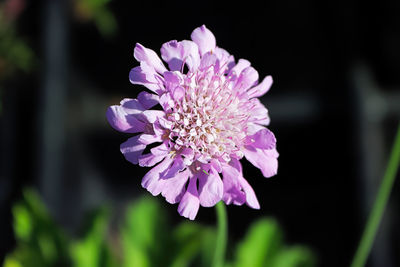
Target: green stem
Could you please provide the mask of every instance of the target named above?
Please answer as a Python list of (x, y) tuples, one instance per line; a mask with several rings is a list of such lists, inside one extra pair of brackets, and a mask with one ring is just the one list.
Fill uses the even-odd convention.
[(369, 217), (363, 234), (361, 239), (357, 250), (352, 262), (351, 267), (360, 267), (364, 266), (368, 257), (380, 223), (391, 192), (399, 165), (400, 161), (400, 124), (396, 135), (395, 140), (384, 177), (379, 189), (376, 199)]
[(221, 200), (216, 206), (216, 211), (218, 222), (218, 223), (215, 252), (212, 266), (215, 267), (223, 267), (224, 265), (226, 248), (227, 244), (227, 214), (225, 204)]

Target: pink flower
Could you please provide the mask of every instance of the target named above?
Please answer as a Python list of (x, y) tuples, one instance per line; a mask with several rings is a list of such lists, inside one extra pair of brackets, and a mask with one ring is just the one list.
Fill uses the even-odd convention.
[[(140, 62), (140, 66), (133, 68), (129, 75), (131, 83), (146, 86), (153, 93), (141, 92), (136, 99), (125, 99), (118, 105), (109, 107), (107, 114), (108, 122), (118, 131), (129, 133), (139, 133), (121, 145), (121, 151), (127, 160), (134, 164), (148, 167), (155, 166), (142, 178), (142, 186), (155, 196), (161, 193), (170, 204), (179, 203), (178, 210), (181, 215), (193, 220), (198, 212), (199, 206), (210, 207), (222, 200), (227, 204), (241, 205), (245, 203), (255, 209), (259, 209), (260, 205), (252, 188), (243, 176), (240, 160), (244, 157), (260, 170), (265, 177), (271, 177), (277, 173), (277, 161), (276, 140), (272, 132), (265, 127), (270, 121), (267, 110), (257, 98), (268, 91), (272, 83), (271, 75), (266, 77), (258, 85), (258, 73), (247, 60), (241, 59), (235, 64), (234, 58), (225, 50), (216, 46), (216, 40), (212, 32), (203, 25), (192, 32), (191, 37), (192, 41), (171, 41), (161, 45), (161, 57), (168, 65), (168, 70), (154, 51), (137, 44), (134, 50), (134, 58)], [(143, 154), (145, 147), (152, 144), (151, 152)], [(158, 104), (162, 105), (162, 110), (150, 109)], [(188, 70), (184, 71), (185, 65)]]

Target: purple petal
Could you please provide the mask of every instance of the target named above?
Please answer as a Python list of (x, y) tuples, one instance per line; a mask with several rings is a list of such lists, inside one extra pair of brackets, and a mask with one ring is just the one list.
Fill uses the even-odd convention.
[(171, 130), (172, 126), (173, 126), (173, 122), (163, 117), (159, 117), (161, 118), (158, 118), (158, 121), (163, 128)]
[(262, 82), (258, 85), (252, 88), (247, 91), (249, 98), (253, 98), (262, 96), (263, 95), (268, 92), (273, 82), (273, 80), (271, 76), (266, 76)]
[[(232, 168), (233, 168), (238, 172), (231, 171), (233, 175), (237, 178), (237, 181), (235, 181), (235, 186), (238, 186), (244, 191), (246, 204), (250, 207), (255, 209), (259, 209), (260, 207), (259, 203), (255, 194), (252, 188), (248, 183), (246, 179), (243, 177), (242, 168), (240, 161), (235, 159), (232, 159), (229, 164)], [(225, 187), (225, 180), (224, 182), (224, 190), (226, 190)], [(225, 193), (224, 196), (225, 198)], [(225, 179), (225, 175), (224, 178)]]
[(194, 157), (194, 153), (193, 149), (189, 148), (185, 148), (180, 151), (180, 155), (183, 156), (183, 160), (185, 164), (185, 165), (190, 166), (192, 164)]
[(197, 28), (193, 31), (191, 35), (191, 39), (198, 45), (201, 55), (203, 55), (208, 52), (214, 50), (216, 46), (216, 41), (215, 37), (212, 32), (208, 29), (207, 29), (205, 25), (201, 25), (203, 26)]
[(110, 125), (115, 129), (122, 132), (133, 133), (143, 132), (145, 128), (146, 124), (139, 120), (133, 115), (132, 114), (128, 114), (126, 109), (124, 107), (115, 105), (108, 108), (106, 114), (107, 119)]
[(275, 148), (276, 144), (276, 139), (274, 135), (269, 129), (265, 128), (264, 128), (252, 135), (247, 136), (246, 140), (247, 144), (257, 148), (265, 149), (269, 150)]
[(259, 77), (258, 73), (253, 67), (249, 66), (242, 71), (237, 82), (235, 86), (236, 88), (240, 88), (242, 90), (246, 90), (257, 83)]
[(219, 174), (217, 173), (213, 167), (209, 171), (209, 175), (205, 174), (204, 172), (200, 171), (198, 176), (199, 182), (199, 194), (200, 204), (205, 207), (209, 207), (213, 206), (222, 199), (223, 195), (223, 183), (220, 178)]
[(139, 155), (138, 161), (140, 166), (143, 167), (149, 167), (153, 166), (158, 163), (165, 158), (166, 155), (155, 155), (151, 153), (147, 153), (140, 156)]
[(140, 44), (138, 43), (137, 43), (134, 49), (134, 56), (137, 61), (141, 62), (143, 61), (147, 63), (148, 65), (153, 67), (157, 72), (161, 74), (167, 71), (161, 60), (158, 56), (153, 50), (146, 48)]
[(156, 120), (157, 122), (158, 118), (163, 117), (165, 116), (165, 112), (161, 110), (147, 110), (142, 113), (144, 118), (148, 121), (146, 122), (153, 124)]
[(229, 74), (229, 75), (237, 76), (238, 78), (242, 71), (243, 70), (251, 65), (249, 61), (244, 59), (239, 59), (238, 63), (232, 68)]
[(212, 159), (209, 164), (209, 166), (214, 168), (218, 174), (219, 173), (222, 171), (222, 166), (220, 161), (216, 159)]
[(142, 187), (146, 188), (151, 194), (155, 196), (161, 193), (162, 190), (164, 185), (165, 180), (164, 179), (160, 179), (160, 173), (162, 172), (169, 167), (172, 161), (171, 157), (166, 157), (163, 161), (154, 167), (143, 177), (142, 182)]
[(239, 176), (238, 179), (241, 186), (245, 193), (246, 197), (246, 204), (250, 207), (254, 209), (260, 209), (260, 205), (258, 201), (254, 191), (251, 186), (250, 186), (246, 180), (246, 179), (241, 176)]
[(162, 142), (162, 136), (158, 135), (148, 134), (141, 134), (139, 137), (138, 142), (145, 145), (151, 144), (157, 142)]
[(125, 142), (120, 145), (120, 150), (124, 155), (125, 159), (134, 164), (138, 164), (138, 159), (141, 154), (146, 147), (147, 146), (139, 142), (140, 135), (129, 138), (126, 142)]
[(252, 122), (263, 125), (269, 125), (270, 121), (268, 111), (258, 98), (254, 98), (250, 100), (251, 102), (254, 106), (250, 111), (250, 115), (249, 122)]
[(165, 81), (166, 86), (167, 84), (167, 88), (173, 88), (182, 84), (184, 79), (182, 75), (179, 71), (168, 71), (163, 74)]
[(189, 70), (193, 71), (197, 69), (200, 63), (200, 57), (199, 50), (197, 44), (191, 41), (184, 40), (180, 42), (182, 46), (183, 54), (182, 58)]
[(194, 220), (196, 216), (199, 209), (199, 203), (200, 205), (198, 190), (197, 192), (196, 182), (197, 178), (195, 177), (191, 177), (193, 178), (190, 178), (188, 187), (186, 192), (183, 196), (178, 207), (178, 211), (180, 215), (190, 219), (190, 220)]
[(227, 165), (225, 166), (224, 166), (222, 170), (223, 178), (223, 186), (224, 190), (223, 199), (224, 202), (229, 205), (230, 204), (241, 205), (245, 203), (246, 197), (245, 192), (241, 191), (241, 187), (239, 183), (239, 178), (240, 174), (237, 169), (231, 166)]
[(247, 130), (248, 135), (250, 135), (254, 134), (260, 130), (264, 129), (265, 127), (256, 123), (248, 123)]
[(185, 95), (185, 89), (181, 86), (177, 86), (179, 87), (175, 87), (172, 91), (172, 96), (174, 100), (178, 100), (178, 101), (182, 99)]
[(234, 57), (231, 55), (225, 50), (221, 48), (217, 47), (216, 47), (214, 52), (212, 53), (216, 55), (220, 63), (221, 67), (221, 69), (223, 68), (225, 69), (224, 73), (228, 73), (234, 66), (235, 64)]
[(178, 156), (174, 158), (173, 162), (170, 167), (160, 174), (160, 177), (163, 179), (168, 179), (173, 177), (176, 175), (186, 167), (182, 158), (183, 157)]
[(128, 114), (138, 114), (142, 112), (146, 109), (140, 102), (138, 99), (123, 99), (120, 103), (123, 108), (125, 109)]
[(215, 71), (218, 71), (219, 69), (219, 62), (218, 57), (214, 54), (210, 52), (207, 52), (201, 59), (200, 65), (199, 69), (203, 69), (202, 70), (209, 68), (210, 66), (214, 66), (216, 67)]
[(145, 166), (148, 167), (153, 166), (165, 158), (166, 155), (168, 155), (169, 149), (166, 141), (160, 145), (151, 149), (151, 153), (145, 154), (140, 156), (139, 159), (139, 165), (143, 167)]
[(200, 57), (198, 47), (194, 42), (185, 40), (180, 42), (173, 40), (162, 45), (161, 53), (163, 60), (167, 62), (171, 71), (179, 71), (182, 69), (184, 62), (188, 66), (189, 70), (194, 70), (198, 68), (200, 61)]
[(173, 177), (166, 180), (165, 181), (164, 186), (161, 193), (165, 198), (168, 203), (174, 204), (180, 201), (185, 191), (185, 184), (186, 184), (190, 174), (190, 171), (187, 170), (182, 172), (178, 173)]
[(172, 107), (174, 107), (174, 100), (172, 98), (170, 93), (168, 92), (167, 92), (162, 95), (161, 94), (160, 100), (160, 104), (164, 110), (164, 111), (168, 112), (171, 111)]
[(145, 109), (149, 109), (158, 104), (159, 102), (159, 96), (154, 94), (149, 93), (145, 91), (141, 91), (137, 97), (138, 100), (144, 108)]
[(148, 66), (145, 62), (141, 62), (141, 66), (136, 67), (131, 70), (129, 74), (129, 79), (132, 84), (136, 84), (143, 85), (152, 91), (158, 94), (162, 94), (165, 90), (163, 84), (163, 78), (159, 75), (156, 72), (152, 67)]
[(153, 134), (159, 137), (161, 137), (166, 133), (164, 128), (161, 125), (157, 119), (157, 121), (153, 123), (152, 128), (153, 132), (148, 131), (151, 133), (155, 133)]
[(278, 154), (276, 150), (277, 149), (265, 150), (264, 150), (250, 146), (245, 146), (244, 151), (243, 151), (245, 156), (248, 161), (252, 163), (255, 167), (259, 168), (262, 172), (264, 177), (268, 178), (273, 176), (277, 174), (278, 163), (277, 160)]

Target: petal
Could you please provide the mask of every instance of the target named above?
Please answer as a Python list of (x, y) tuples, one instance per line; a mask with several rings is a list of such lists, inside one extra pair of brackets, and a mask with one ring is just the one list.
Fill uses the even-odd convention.
[(234, 66), (235, 64), (234, 57), (231, 55), (225, 50), (221, 48), (217, 47), (216, 47), (214, 52), (213, 52), (217, 57), (220, 63), (221, 67), (221, 69), (224, 69), (224, 73), (228, 73)]
[(152, 124), (158, 120), (158, 118), (163, 117), (165, 116), (165, 112), (161, 110), (147, 110), (142, 113), (143, 117), (147, 120), (147, 122)]
[(246, 180), (246, 179), (241, 176), (238, 177), (239, 183), (244, 191), (246, 196), (246, 204), (250, 207), (254, 209), (260, 209), (260, 205), (258, 201), (254, 191), (251, 186), (250, 186)]
[(256, 123), (248, 123), (247, 127), (247, 131), (248, 135), (250, 135), (254, 134), (260, 130), (264, 129), (265, 127)]
[(199, 204), (200, 204), (198, 191), (197, 190), (196, 183), (197, 177), (194, 177), (190, 178), (189, 183), (187, 190), (183, 196), (178, 207), (178, 211), (180, 215), (190, 219), (190, 220), (194, 220), (196, 216), (199, 209)]
[(207, 52), (201, 59), (201, 60), (199, 68), (203, 70), (208, 68), (211, 66), (215, 66), (215, 71), (217, 72), (219, 69), (219, 62), (218, 57), (214, 54), (210, 52)]
[(203, 172), (199, 172), (198, 176), (199, 182), (199, 194), (200, 204), (205, 207), (209, 207), (213, 206), (221, 200), (223, 196), (223, 183), (220, 178), (219, 174), (218, 174), (212, 166), (208, 175)]
[(185, 62), (189, 69), (193, 71), (193, 70), (197, 69), (200, 63), (200, 57), (198, 47), (194, 42), (185, 40), (180, 42), (173, 40), (162, 45), (161, 53), (163, 60), (167, 62), (171, 71), (181, 71)]
[[(245, 178), (243, 178), (242, 167), (240, 161), (235, 159), (232, 159), (229, 163), (229, 165), (237, 171), (238, 171), (238, 174), (232, 173), (236, 176), (233, 177), (237, 177), (237, 184), (235, 184), (235, 185), (240, 187), (243, 191), (245, 195), (245, 200), (247, 205), (252, 208), (257, 209), (261, 208), (260, 207), (259, 203), (252, 187), (250, 186)], [(224, 184), (224, 191), (225, 189), (225, 182)]]
[(181, 156), (178, 156), (174, 158), (173, 162), (170, 167), (160, 174), (160, 177), (163, 179), (167, 179), (171, 178), (175, 176), (186, 167), (183, 160)]
[(151, 153), (147, 153), (140, 156), (139, 155), (138, 161), (140, 166), (143, 167), (149, 167), (153, 166), (158, 163), (165, 158), (166, 155), (155, 155)]
[(271, 76), (266, 76), (262, 82), (258, 85), (252, 88), (247, 91), (249, 98), (259, 97), (263, 95), (268, 92), (273, 82), (273, 80)]
[(149, 109), (158, 104), (159, 102), (159, 96), (154, 94), (149, 93), (144, 91), (141, 91), (137, 97), (138, 100), (144, 108), (145, 109)]
[(123, 108), (125, 109), (128, 114), (138, 114), (142, 112), (146, 109), (138, 99), (123, 99), (120, 103)]
[(246, 90), (257, 83), (259, 77), (258, 72), (252, 67), (250, 66), (246, 68), (241, 72), (239, 77), (235, 86), (236, 89), (245, 90)]
[(171, 157), (166, 157), (163, 161), (154, 167), (143, 177), (141, 185), (148, 190), (151, 194), (155, 196), (161, 193), (165, 181), (164, 179), (160, 179), (160, 173), (164, 171), (164, 170), (168, 168), (172, 161)]
[(181, 72), (177, 71), (168, 71), (163, 74), (165, 81), (165, 82), (167, 89), (170, 88), (174, 88), (177, 86), (181, 85), (183, 82), (184, 77), (183, 77)]
[(131, 70), (129, 74), (129, 78), (131, 83), (134, 84), (144, 85), (145, 87), (158, 94), (162, 94), (165, 90), (163, 84), (163, 78), (159, 75), (156, 72), (152, 67), (148, 66), (146, 62), (141, 62), (141, 66), (136, 67)]
[(147, 146), (139, 142), (140, 135), (129, 138), (126, 142), (125, 142), (120, 145), (120, 150), (124, 155), (125, 159), (134, 164), (138, 164), (138, 159), (141, 154), (146, 147)]
[(229, 74), (229, 76), (234, 76), (239, 77), (239, 76), (244, 69), (250, 66), (250, 62), (247, 60), (243, 59), (239, 59), (238, 63), (232, 68)]
[(252, 145), (254, 147), (264, 149), (272, 149), (276, 147), (276, 139), (274, 135), (269, 129), (265, 128), (264, 128), (252, 135), (247, 136), (246, 141), (248, 145)]
[(162, 142), (162, 136), (158, 135), (148, 134), (141, 134), (139, 137), (138, 142), (145, 145), (151, 144), (157, 142)]
[(180, 151), (180, 156), (181, 154), (183, 156), (183, 160), (185, 164), (185, 165), (190, 166), (192, 164), (194, 157), (194, 153), (193, 149), (189, 148), (185, 148)]
[(159, 122), (159, 120), (158, 120), (152, 124), (153, 128), (153, 130), (152, 128), (154, 135), (155, 135), (159, 137), (161, 137), (166, 133), (164, 128), (163, 128)]
[(241, 187), (239, 183), (239, 179), (240, 174), (237, 169), (231, 166), (227, 165), (226, 165), (222, 167), (223, 181), (223, 186), (224, 190), (223, 199), (224, 202), (229, 205), (230, 204), (241, 205), (245, 202), (246, 198), (245, 192), (241, 191)]
[(172, 98), (170, 93), (168, 92), (167, 92), (162, 95), (161, 94), (160, 100), (160, 104), (164, 110), (164, 111), (169, 112), (173, 108), (175, 104), (173, 99)]
[(179, 87), (175, 87), (172, 91), (172, 96), (174, 100), (176, 100), (180, 101), (185, 95), (185, 89), (181, 86), (177, 86)]
[(215, 37), (212, 32), (208, 29), (207, 29), (205, 25), (201, 25), (203, 26), (197, 28), (193, 31), (191, 35), (191, 39), (198, 45), (201, 55), (203, 55), (208, 52), (214, 50), (216, 46), (216, 41)]
[(163, 117), (159, 117), (161, 118), (158, 118), (158, 121), (162, 127), (166, 129), (171, 130), (172, 126), (173, 126), (173, 122)]
[(268, 111), (264, 105), (262, 104), (258, 98), (254, 98), (249, 101), (255, 106), (250, 110), (250, 115), (249, 122), (252, 122), (263, 125), (269, 125), (270, 121)]
[(169, 154), (169, 149), (166, 141), (160, 145), (151, 149), (151, 153), (145, 154), (140, 156), (139, 159), (139, 165), (143, 167), (145, 166), (148, 167), (153, 166), (165, 158), (165, 156)]
[(273, 176), (277, 174), (278, 163), (277, 159), (278, 155), (276, 149), (266, 150), (259, 149), (252, 146), (245, 146), (243, 150), (245, 156), (248, 161), (252, 163), (255, 167), (259, 168), (262, 172), (264, 177), (268, 178)]
[(115, 105), (108, 108), (106, 114), (107, 119), (110, 125), (115, 129), (122, 132), (133, 133), (143, 132), (145, 128), (146, 124), (136, 118), (136, 116), (127, 113), (127, 109), (121, 106), (120, 106)]
[(185, 184), (186, 184), (190, 174), (190, 171), (186, 171), (178, 173), (173, 177), (166, 180), (165, 181), (164, 186), (161, 193), (165, 197), (166, 201), (172, 204), (174, 204), (180, 201), (185, 191)]
[(141, 62), (143, 61), (147, 63), (148, 65), (153, 67), (157, 72), (161, 74), (167, 71), (161, 60), (158, 56), (153, 50), (146, 48), (140, 44), (138, 43), (137, 43), (134, 49), (134, 56), (137, 61)]

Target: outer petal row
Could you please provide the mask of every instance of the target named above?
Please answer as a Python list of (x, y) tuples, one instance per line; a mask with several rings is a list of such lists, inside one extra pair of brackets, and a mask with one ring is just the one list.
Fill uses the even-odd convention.
[(167, 62), (171, 71), (181, 71), (183, 68), (183, 64), (186, 64), (190, 70), (196, 70), (200, 63), (200, 57), (198, 48), (197, 44), (191, 41), (184, 40), (180, 42), (174, 40), (166, 43), (162, 45), (161, 51), (161, 55), (164, 61)]
[(244, 150), (244, 154), (247, 160), (253, 164), (253, 165), (261, 170), (264, 177), (268, 178), (273, 176), (277, 174), (278, 163), (277, 159), (279, 155), (275, 148), (267, 150), (268, 149), (262, 149), (256, 148), (252, 146), (245, 146)]
[(216, 41), (215, 37), (212, 32), (208, 29), (207, 29), (205, 25), (201, 25), (203, 26), (197, 28), (193, 31), (191, 35), (191, 39), (198, 45), (201, 55), (203, 55), (208, 52), (214, 50), (216, 46)]
[(223, 199), (225, 203), (230, 204), (241, 205), (246, 202), (248, 206), (255, 209), (259, 209), (260, 207), (259, 203), (255, 194), (252, 188), (243, 176), (240, 162), (233, 158), (229, 165), (225, 165), (222, 171), (223, 175), (224, 189), (224, 194)]
[(138, 43), (137, 43), (134, 50), (134, 56), (136, 60), (140, 62), (144, 61), (148, 65), (154, 68), (157, 72), (161, 74), (167, 71), (167, 70), (161, 60), (158, 56), (153, 50), (146, 48), (140, 44)]
[(107, 119), (111, 126), (115, 129), (122, 132), (133, 133), (143, 132), (147, 123), (143, 118), (141, 114), (147, 109), (152, 107), (158, 103), (158, 96), (146, 92), (142, 92), (138, 95), (138, 99), (125, 99), (121, 101), (120, 105), (115, 105), (108, 108), (106, 114)]

